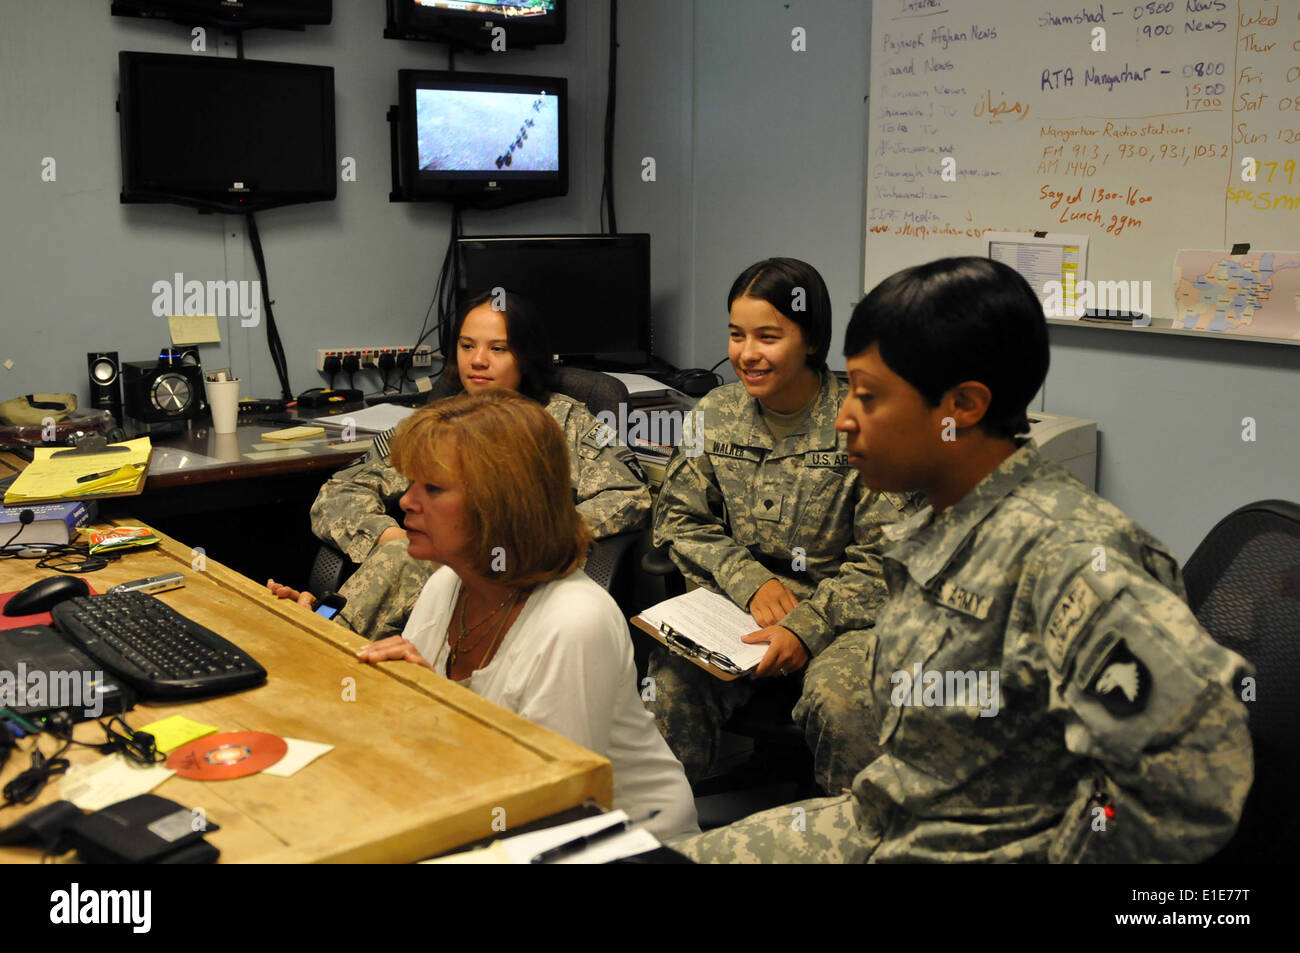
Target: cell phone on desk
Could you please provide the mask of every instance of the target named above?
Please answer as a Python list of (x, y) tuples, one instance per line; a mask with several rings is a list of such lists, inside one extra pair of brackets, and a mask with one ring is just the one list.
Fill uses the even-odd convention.
[(120, 584), (109, 589), (108, 593), (122, 593), (136, 591), (152, 594), (182, 587), (185, 585), (185, 577), (179, 571)]
[(320, 598), (313, 601), (312, 609), (318, 614), (327, 619), (332, 619), (345, 607), (347, 599), (339, 594), (327, 591)]

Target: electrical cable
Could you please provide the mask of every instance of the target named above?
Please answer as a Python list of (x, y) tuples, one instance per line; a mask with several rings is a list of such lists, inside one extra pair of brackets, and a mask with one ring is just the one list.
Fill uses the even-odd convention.
[[(601, 228), (603, 234), (618, 234), (614, 197), (614, 141), (616, 98), (617, 54), (617, 0), (610, 0), (609, 46), (608, 63), (607, 99), (604, 123), (604, 170), (600, 202)], [(606, 206), (608, 210), (608, 231), (605, 222)]]
[(28, 526), (34, 521), (35, 515), (33, 510), (25, 508), (20, 511), (19, 518), (19, 526), (17, 530), (0, 548), (0, 550), (6, 550)]
[(261, 294), (266, 321), (267, 342), (282, 391), (282, 398), (288, 402), (294, 398), (288, 379), (287, 361), (273, 313), (273, 303), (269, 293), (269, 283), (263, 249), (255, 219), (254, 213), (250, 211), (246, 215), (248, 234), (254, 258), (260, 278)]
[(71, 745), (70, 741), (65, 742), (52, 757), (46, 758), (39, 749), (39, 735), (31, 753), (31, 763), (29, 768), (21, 772), (7, 783), (2, 790), (4, 803), (0, 808), (29, 803), (36, 799), (51, 778), (65, 773), (70, 766), (70, 762), (62, 756)]

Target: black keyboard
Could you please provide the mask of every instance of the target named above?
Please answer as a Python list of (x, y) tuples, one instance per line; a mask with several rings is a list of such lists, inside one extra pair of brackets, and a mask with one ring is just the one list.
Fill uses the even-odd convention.
[(142, 698), (188, 698), (239, 690), (263, 683), (267, 677), (265, 669), (227, 639), (192, 621), (148, 593), (126, 592), (72, 598), (54, 606), (50, 612), (57, 626), (93, 658), (136, 687)]

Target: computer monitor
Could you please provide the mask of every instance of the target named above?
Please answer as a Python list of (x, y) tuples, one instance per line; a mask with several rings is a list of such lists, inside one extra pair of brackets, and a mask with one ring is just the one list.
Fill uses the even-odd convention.
[(235, 30), (266, 26), (295, 29), (301, 29), (307, 25), (330, 24), (332, 17), (332, 0), (114, 0), (109, 11), (115, 16), (165, 19), (186, 25), (212, 26)]
[(388, 38), (436, 41), (471, 49), (501, 51), (544, 44), (564, 43), (566, 33), (565, 0), (391, 0), (387, 0), (387, 24), (383, 35)]
[(470, 295), (498, 287), (523, 295), (534, 301), (546, 316), (553, 351), (563, 362), (626, 366), (643, 365), (651, 356), (650, 287), (650, 234), (632, 233), (615, 235), (572, 235), (469, 237), (458, 239), (458, 300), (463, 302)]
[(166, 202), (197, 207), (202, 210), (238, 213), (292, 204), (335, 199), (337, 176), (334, 115), (334, 73), (332, 67), (250, 60), (121, 51), (119, 55), (122, 168), (121, 202)]
[(398, 134), (395, 138), (397, 180), (392, 198), (399, 201), (448, 200), (481, 208), (494, 208), (533, 199), (568, 194), (567, 81), (561, 77), (549, 77), (440, 71), (400, 70), (399, 79)]

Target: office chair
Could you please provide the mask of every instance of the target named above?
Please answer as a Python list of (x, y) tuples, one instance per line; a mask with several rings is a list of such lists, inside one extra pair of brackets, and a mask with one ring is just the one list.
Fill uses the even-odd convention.
[(1300, 506), (1287, 501), (1267, 500), (1240, 507), (1219, 522), (1197, 548), (1183, 569), (1191, 607), (1203, 627), (1221, 644), (1244, 656), (1255, 668), (1255, 700), (1246, 702), (1255, 760), (1255, 778), (1235, 837), (1210, 861), (1214, 863), (1294, 862), (1300, 851), (1300, 657)]
[[(560, 366), (556, 374), (555, 391), (584, 403), (594, 416), (604, 412), (618, 416), (619, 405), (629, 400), (627, 388), (620, 380), (602, 372)], [(622, 577), (620, 570), (627, 561), (628, 553), (642, 534), (634, 532), (621, 534), (597, 541), (590, 552), (584, 571), (613, 595)], [(320, 543), (309, 574), (308, 590), (317, 594), (327, 591), (337, 591), (356, 569), (356, 565), (344, 554), (328, 543)], [(457, 388), (445, 375), (440, 375), (428, 393), (428, 402), (451, 395)], [(402, 513), (389, 510), (389, 515), (401, 523)]]

